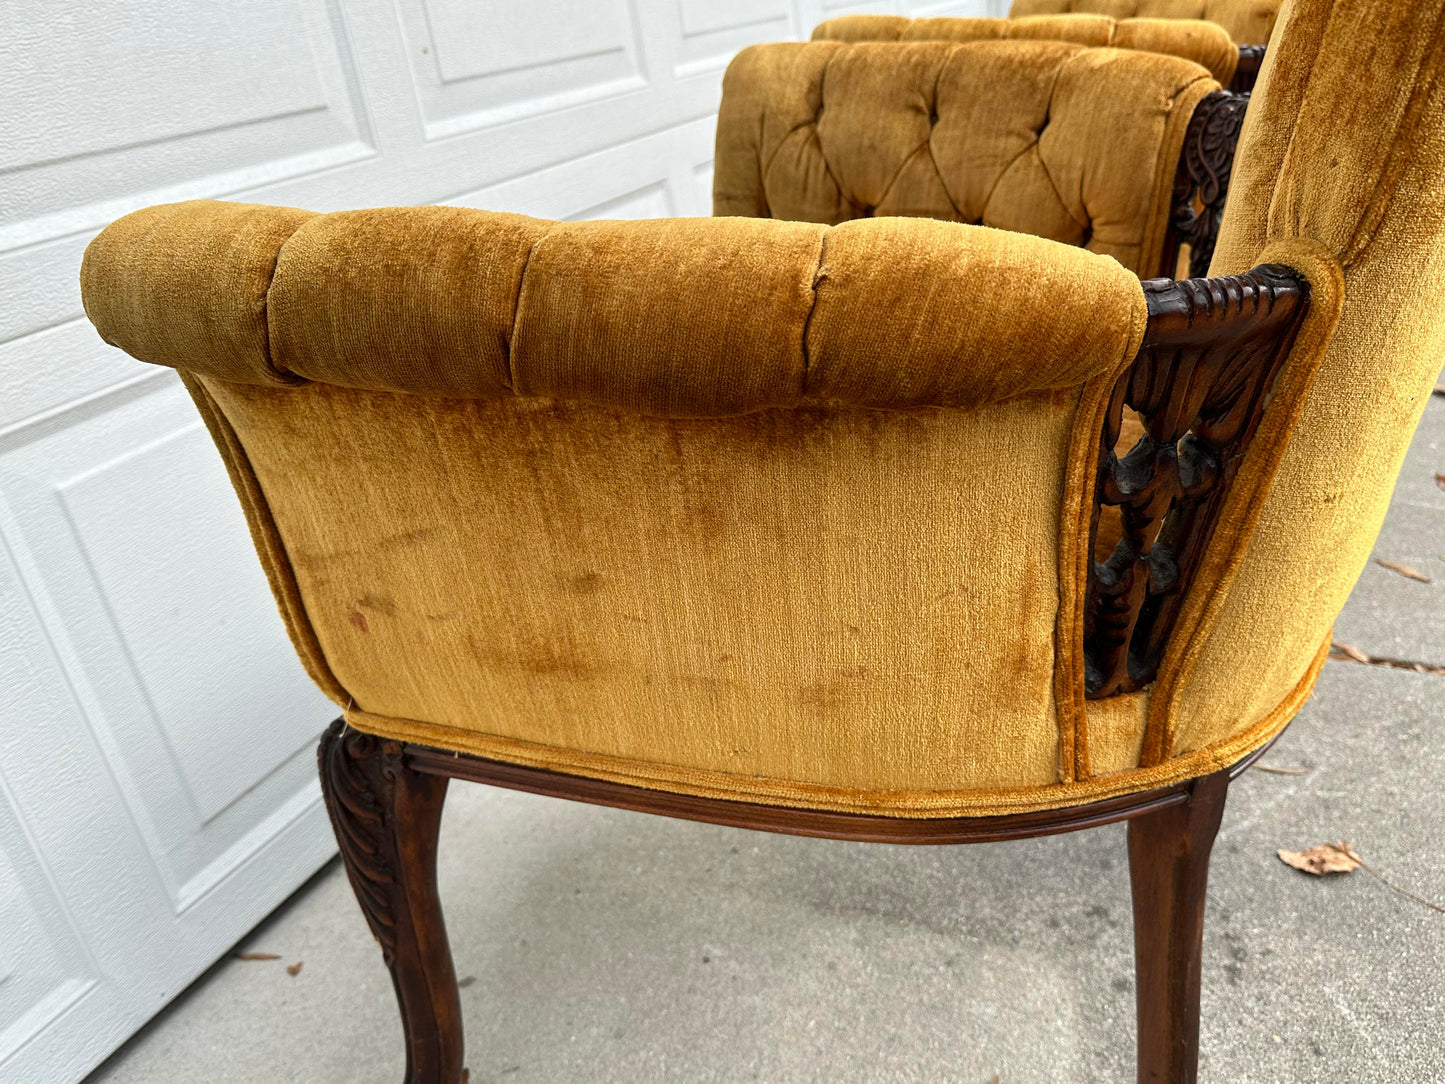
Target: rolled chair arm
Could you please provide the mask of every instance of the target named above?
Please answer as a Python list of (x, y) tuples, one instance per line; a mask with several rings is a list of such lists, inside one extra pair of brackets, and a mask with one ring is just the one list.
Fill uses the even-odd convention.
[(923, 219), (869, 220), (836, 227), (741, 218), (565, 223), (455, 208), (398, 208), (315, 215), (289, 209), (214, 201), (151, 207), (113, 223), (88, 247), (82, 271), (84, 305), (103, 338), (139, 358), (237, 383), (283, 385), (307, 380), (365, 389), (465, 398), (523, 395), (586, 401), (661, 416), (723, 416), (814, 401), (873, 408), (975, 407), (1037, 391), (1073, 387), (1118, 370), (1143, 324), (1144, 299), (1137, 280), (1115, 261), (1031, 237)]

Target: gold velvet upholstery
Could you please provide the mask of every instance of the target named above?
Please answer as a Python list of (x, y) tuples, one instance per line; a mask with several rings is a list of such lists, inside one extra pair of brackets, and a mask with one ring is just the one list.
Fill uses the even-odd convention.
[[(107, 342), (182, 372), (225, 456), (299, 654), (357, 729), (511, 761), (686, 793), (908, 817), (1052, 808), (1198, 776), (1230, 763), (1276, 734), (1310, 692), (1337, 611), (1369, 553), (1394, 477), (1445, 351), (1445, 86), (1445, 1), (1304, 0), (1284, 14), (1247, 121), (1215, 271), (1279, 261), (1306, 273), (1313, 303), (1150, 689), (1086, 704), (1082, 692), (1082, 582), (1099, 427), (1111, 385), (1138, 348), (1147, 314), (1139, 281), (1113, 258), (1045, 239), (936, 220), (892, 218), (829, 226), (751, 219), (562, 224), (468, 210), (414, 207), (316, 216), (284, 208), (204, 202), (150, 208), (114, 222), (88, 248), (81, 277), (86, 310)], [(807, 59), (829, 44), (771, 54)]]
[(1188, 122), (1199, 100), (1220, 86), (1193, 62), (1161, 55), (1046, 41), (863, 43), (819, 41), (755, 46), (740, 52), (725, 74), (714, 163), (714, 213), (831, 223), (873, 216), (922, 216), (985, 225), (1056, 240), (1114, 257), (1141, 276), (1158, 274), (1169, 214), (1174, 176)]
[(1239, 50), (1224, 27), (1202, 20), (1143, 18), (1116, 20), (1105, 15), (1079, 14), (1026, 16), (1008, 19), (939, 17), (913, 19), (891, 15), (849, 15), (827, 20), (816, 26), (810, 38), (815, 41), (875, 42), (1027, 40), (1064, 41), (1091, 47), (1112, 47), (1160, 53), (1187, 59), (1206, 67), (1219, 83), (1228, 85), (1239, 62)]
[(1281, 0), (1012, 0), (1010, 18), (1073, 13), (1101, 14), (1121, 21), (1139, 17), (1209, 21), (1222, 26), (1237, 44), (1266, 44), (1270, 41)]

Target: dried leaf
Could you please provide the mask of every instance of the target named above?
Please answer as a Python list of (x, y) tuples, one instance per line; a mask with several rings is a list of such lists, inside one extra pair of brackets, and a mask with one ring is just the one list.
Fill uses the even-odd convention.
[(1380, 558), (1376, 558), (1376, 563), (1381, 566), (1413, 580), (1427, 584), (1433, 582), (1431, 577), (1413, 568)]
[(1278, 857), (1286, 864), (1294, 868), (1316, 876), (1323, 876), (1335, 873), (1349, 873), (1362, 866), (1362, 861), (1345, 840), (1335, 843), (1326, 843), (1314, 846), (1302, 852), (1295, 852), (1283, 849), (1277, 851)]
[(1310, 769), (1304, 768), (1288, 768), (1261, 764), (1257, 764), (1253, 767), (1259, 771), (1275, 774), (1288, 775), (1296, 776), (1309, 774)]
[(300, 973), (304, 965), (304, 962), (298, 961), (297, 963), (290, 965), (286, 968), (288, 975), (295, 977)]
[(1331, 646), (1332, 650), (1359, 663), (1369, 664), (1373, 658), (1353, 645), (1342, 641), (1333, 640)]
[(1440, 489), (1445, 490), (1445, 473), (1436, 472), (1434, 475), (1435, 482)]
[(244, 961), (272, 961), (280, 959), (279, 955), (267, 953), (255, 952), (242, 952), (235, 955), (236, 959)]

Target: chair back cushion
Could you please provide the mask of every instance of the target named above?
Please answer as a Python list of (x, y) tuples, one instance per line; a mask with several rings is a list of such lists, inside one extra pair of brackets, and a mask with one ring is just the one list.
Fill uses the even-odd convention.
[(1029, 16), (1008, 19), (986, 18), (934, 17), (913, 19), (890, 15), (849, 15), (827, 20), (815, 27), (811, 40), (868, 41), (937, 41), (1042, 40), (1065, 41), (1092, 47), (1115, 47), (1162, 53), (1191, 60), (1207, 68), (1217, 81), (1228, 86), (1238, 65), (1239, 50), (1226, 31), (1216, 23), (1200, 20), (1147, 18), (1116, 20), (1104, 15), (1078, 13), (1074, 14)]
[(1013, 0), (1009, 17), (1079, 13), (1102, 14), (1121, 20), (1139, 17), (1204, 20), (1221, 25), (1237, 44), (1266, 44), (1270, 41), (1281, 0)]
[(830, 223), (875, 216), (922, 216), (990, 226), (1073, 244), (1113, 257), (1144, 277), (1159, 273), (1177, 163), (1192, 110), (1218, 83), (1199, 65), (1171, 56), (1043, 41), (856, 43), (821, 41), (754, 46), (738, 54), (726, 73), (716, 141), (713, 213)]

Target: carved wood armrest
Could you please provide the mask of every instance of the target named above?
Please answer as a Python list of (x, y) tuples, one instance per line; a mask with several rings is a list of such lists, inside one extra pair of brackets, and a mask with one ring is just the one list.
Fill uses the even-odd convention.
[(1206, 96), (1197, 106), (1187, 129), (1173, 188), (1169, 227), (1164, 246), (1161, 274), (1174, 278), (1182, 243), (1190, 244), (1190, 275), (1197, 278), (1207, 276), (1223, 215), (1237, 142), (1251, 95), (1221, 90)]
[[(1175, 281), (1157, 278), (1143, 283), (1150, 315), (1141, 350), (1115, 387), (1103, 428), (1092, 518), (1085, 624), (1086, 693), (1090, 699), (1136, 690), (1152, 681), (1179, 609), (1210, 538), (1232, 482), (1255, 433), (1308, 306), (1308, 285), (1296, 271), (1279, 265), (1263, 265), (1239, 276)], [(1101, 512), (1116, 508), (1120, 540), (1106, 560), (1093, 559)], [(1122, 458), (1118, 453), (1126, 407), (1137, 413), (1144, 433)]]

